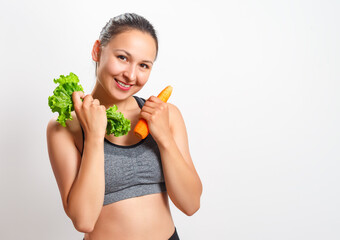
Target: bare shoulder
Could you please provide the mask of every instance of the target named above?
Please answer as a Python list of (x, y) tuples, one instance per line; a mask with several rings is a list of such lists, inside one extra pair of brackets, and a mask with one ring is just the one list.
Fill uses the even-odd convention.
[(170, 125), (172, 121), (174, 121), (183, 120), (183, 119), (180, 109), (175, 105), (171, 103), (168, 103), (169, 112), (170, 116)]
[(46, 133), (47, 135), (48, 141), (51, 137), (52, 138), (57, 134), (62, 134), (66, 136), (71, 134), (70, 128), (68, 127), (64, 127), (57, 121), (57, 117), (52, 117), (54, 118), (50, 119), (47, 125)]
[(179, 108), (175, 105), (171, 103), (168, 103), (169, 115), (170, 127), (173, 133), (175, 132), (173, 131), (180, 131), (184, 134), (186, 135), (186, 129), (184, 120), (181, 112)]
[(48, 123), (47, 126), (46, 132), (47, 136), (47, 140), (51, 140), (51, 138), (57, 137), (66, 138), (73, 141), (78, 150), (81, 151), (82, 149), (82, 134), (80, 125), (76, 115), (73, 111), (71, 114), (73, 119), (71, 120), (67, 120), (66, 123), (66, 127), (64, 127), (58, 122), (57, 121), (57, 116), (52, 118)]

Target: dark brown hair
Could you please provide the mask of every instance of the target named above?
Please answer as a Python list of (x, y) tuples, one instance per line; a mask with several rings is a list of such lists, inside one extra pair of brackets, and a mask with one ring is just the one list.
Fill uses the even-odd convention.
[(100, 34), (99, 39), (101, 43), (101, 46), (105, 46), (112, 38), (121, 33), (125, 31), (132, 30), (138, 30), (150, 34), (155, 41), (156, 47), (156, 57), (158, 52), (158, 41), (155, 29), (147, 19), (134, 13), (125, 13), (110, 19), (103, 28)]

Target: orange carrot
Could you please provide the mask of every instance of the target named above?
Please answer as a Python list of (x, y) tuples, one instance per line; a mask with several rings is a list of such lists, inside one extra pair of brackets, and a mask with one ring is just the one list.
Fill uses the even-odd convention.
[(167, 102), (172, 92), (173, 88), (172, 86), (167, 86), (157, 97), (163, 101), (163, 102)]
[[(142, 139), (146, 138), (149, 133), (148, 125), (147, 124), (146, 120), (142, 119), (140, 119), (138, 123), (136, 125), (134, 129), (134, 131), (135, 135)], [(167, 102), (172, 92), (173, 88), (174, 87), (168, 86), (157, 96), (157, 97), (163, 101), (163, 102)]]

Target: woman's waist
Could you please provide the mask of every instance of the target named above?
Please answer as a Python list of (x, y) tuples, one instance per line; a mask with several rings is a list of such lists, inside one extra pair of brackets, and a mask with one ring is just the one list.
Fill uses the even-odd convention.
[(174, 225), (170, 211), (167, 193), (163, 191), (162, 193), (152, 194), (120, 201), (110, 204), (104, 206), (98, 219), (93, 232), (85, 235), (85, 240), (116, 239), (144, 239), (140, 236), (149, 236), (150, 240), (159, 236), (161, 240), (174, 231)]

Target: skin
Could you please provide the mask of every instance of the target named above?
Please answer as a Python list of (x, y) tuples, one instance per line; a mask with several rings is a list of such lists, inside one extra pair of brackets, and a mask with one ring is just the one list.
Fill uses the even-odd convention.
[[(154, 39), (148, 34), (137, 30), (130, 30), (119, 34), (110, 40), (106, 46), (101, 46), (98, 40), (93, 44), (92, 59), (97, 62), (97, 77), (96, 84), (91, 94), (85, 96), (81, 91), (73, 93), (73, 98), (75, 110), (72, 114), (74, 120), (66, 122), (66, 129), (57, 123), (55, 118), (51, 119), (47, 127), (47, 138), (49, 157), (62, 199), (64, 210), (78, 231), (83, 232), (86, 240), (119, 239), (133, 240), (154, 239), (168, 239), (174, 231), (174, 225), (169, 207), (168, 196), (176, 207), (189, 216), (193, 215), (200, 207), (200, 198), (202, 191), (202, 185), (190, 155), (187, 134), (185, 124), (179, 109), (172, 104), (163, 102), (154, 96), (149, 97), (141, 111), (132, 95), (136, 93), (147, 83), (156, 55), (156, 47)], [(103, 147), (104, 143), (104, 138), (118, 145), (131, 145), (141, 141), (131, 131), (126, 135), (121, 137), (107, 136), (105, 132), (107, 123), (105, 109), (115, 104), (125, 117), (131, 120), (132, 130), (140, 118), (144, 118), (148, 123), (150, 133), (157, 143), (160, 151), (164, 176), (167, 192), (148, 195), (124, 200), (103, 206), (105, 190), (104, 159)], [(132, 86), (128, 91), (121, 90), (117, 85), (116, 79)], [(84, 129), (85, 137), (84, 146), (80, 123)]]

